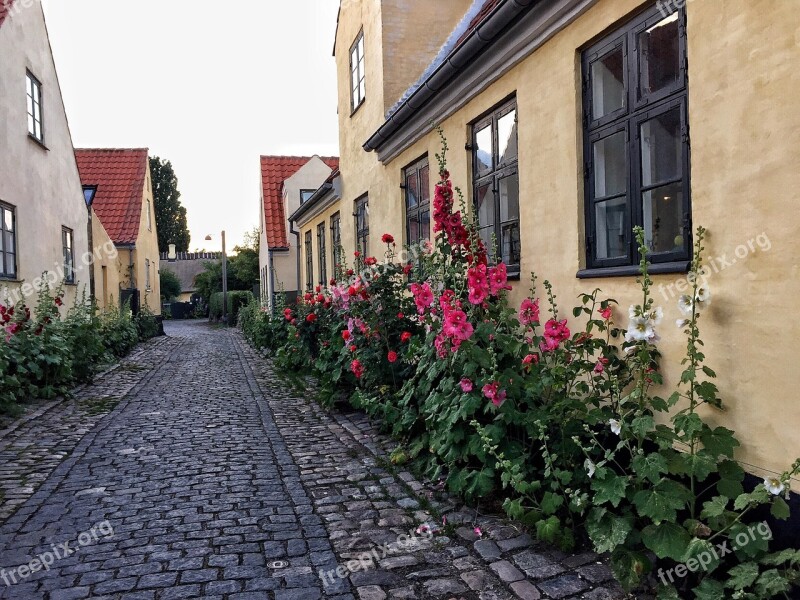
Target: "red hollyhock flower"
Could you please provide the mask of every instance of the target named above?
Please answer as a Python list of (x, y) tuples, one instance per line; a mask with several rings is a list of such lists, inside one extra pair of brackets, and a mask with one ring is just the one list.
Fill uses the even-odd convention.
[(398, 357), (397, 353), (394, 351), (390, 351), (387, 356), (387, 358), (390, 363), (394, 363), (397, 361)]
[(352, 269), (348, 269), (347, 274), (349, 276), (353, 276), (354, 274), (354, 270)]
[(381, 238), (383, 243), (390, 244), (394, 243), (394, 238), (391, 234), (385, 233)]
[(356, 352), (357, 348), (355, 345), (351, 345), (349, 348), (350, 352)]
[(354, 257), (357, 258), (359, 258), (361, 255), (360, 251), (355, 251), (354, 253)]
[(403, 267), (403, 271), (404, 275), (408, 275), (412, 272), (413, 268), (413, 266), (410, 262), (409, 264), (407, 264)]
[(377, 264), (377, 259), (374, 257), (369, 257), (365, 259), (365, 264), (368, 266), (373, 266)]
[(336, 280), (333, 278), (331, 278), (329, 282), (330, 287), (331, 286), (335, 286), (336, 284)]
[(60, 297), (56, 297), (55, 300), (55, 304), (60, 307), (63, 305), (63, 302)]
[(307, 315), (306, 320), (308, 323), (314, 323), (317, 319), (317, 315), (314, 313), (309, 313), (311, 314)]
[(344, 341), (350, 340), (351, 334), (349, 330), (345, 330), (343, 331), (342, 331), (341, 335)]
[(351, 370), (356, 377), (360, 379), (364, 374), (364, 368), (362, 364), (357, 359), (352, 361), (350, 366)]
[(599, 314), (603, 317), (604, 320), (608, 321), (611, 319), (612, 315), (612, 308), (610, 307), (606, 307), (608, 308), (602, 309), (602, 308), (598, 310)]
[(412, 335), (409, 331), (404, 331), (401, 335), (401, 342), (406, 343), (411, 339)]
[(292, 311), (290, 308), (286, 308), (284, 311), (284, 315), (286, 320), (289, 321), (293, 320)]

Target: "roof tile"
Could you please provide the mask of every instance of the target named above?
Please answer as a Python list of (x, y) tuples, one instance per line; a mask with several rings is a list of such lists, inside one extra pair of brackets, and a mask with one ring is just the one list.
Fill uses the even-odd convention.
[[(312, 157), (284, 156), (261, 156), (261, 170), (263, 193), (263, 207), (265, 218), (265, 229), (269, 248), (288, 248), (289, 244), (287, 234), (286, 217), (283, 200), (283, 183), (310, 161)], [(333, 170), (338, 169), (339, 161), (338, 157), (320, 157), (323, 162)]]
[(143, 192), (148, 164), (148, 149), (76, 149), (75, 153), (81, 178), (82, 185), (97, 185), (97, 191), (93, 206), (94, 211), (114, 243), (120, 245), (135, 244), (138, 237), (141, 216)]

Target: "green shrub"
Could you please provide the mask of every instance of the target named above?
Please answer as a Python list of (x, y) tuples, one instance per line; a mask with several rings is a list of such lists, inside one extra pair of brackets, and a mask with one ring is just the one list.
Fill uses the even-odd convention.
[(92, 381), (99, 366), (107, 363), (112, 360), (104, 343), (100, 319), (96, 305), (90, 302), (84, 294), (83, 301), (76, 304), (69, 312), (64, 322), (64, 327), (71, 350), (73, 379), (79, 383), (87, 383)]
[(100, 328), (103, 341), (107, 351), (115, 357), (120, 358), (124, 357), (131, 351), (138, 341), (138, 330), (131, 315), (129, 304), (122, 309), (113, 306), (102, 314), (100, 318)]
[(139, 313), (134, 320), (136, 325), (139, 341), (146, 341), (158, 335), (159, 327), (156, 317), (148, 306), (142, 306)]
[[(228, 321), (229, 325), (234, 326), (238, 323), (238, 315), (241, 308), (247, 305), (255, 299), (251, 291), (230, 291), (227, 293), (228, 309)], [(212, 294), (209, 305), (209, 318), (216, 320), (220, 320), (223, 315), (223, 293), (219, 292)]]

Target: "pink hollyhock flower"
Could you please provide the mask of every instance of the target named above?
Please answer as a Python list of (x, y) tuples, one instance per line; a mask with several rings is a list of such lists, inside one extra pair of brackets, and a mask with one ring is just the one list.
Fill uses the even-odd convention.
[(489, 270), (489, 282), (490, 294), (493, 296), (497, 296), (502, 290), (512, 290), (511, 286), (507, 282), (507, 266), (503, 263), (499, 263), (497, 266)]
[(364, 368), (360, 361), (356, 359), (351, 362), (350, 368), (352, 373), (359, 379), (364, 375)]
[(482, 264), (478, 264), (471, 267), (467, 272), (468, 285), (469, 289), (468, 299), (471, 304), (476, 305), (482, 304), (488, 296), (490, 290), (486, 266)]
[(540, 347), (543, 352), (548, 353), (557, 350), (560, 344), (558, 340), (552, 337), (545, 337), (543, 341), (540, 343)]
[(463, 392), (467, 393), (471, 392), (474, 388), (473, 383), (470, 379), (466, 378), (462, 378), (460, 381), (460, 386)]
[(443, 333), (447, 336), (459, 340), (464, 341), (468, 339), (473, 335), (474, 331), (472, 324), (468, 322), (466, 313), (460, 310), (451, 310), (446, 314), (443, 326)]
[(382, 237), (382, 242), (386, 244), (391, 244), (395, 242), (394, 238), (391, 234), (385, 233)]
[(394, 351), (390, 351), (387, 356), (387, 358), (390, 363), (394, 363), (397, 361), (398, 357), (397, 353)]
[(519, 315), (520, 322), (524, 325), (538, 324), (540, 320), (540, 315), (539, 300), (531, 300), (530, 298), (526, 298), (522, 303), (520, 308)]
[(551, 352), (558, 348), (561, 342), (568, 340), (571, 334), (566, 320), (559, 321), (552, 319), (545, 324), (544, 339), (541, 345), (544, 352)]
[(604, 320), (608, 321), (611, 319), (612, 315), (612, 307), (608, 307), (604, 309), (602, 308), (598, 310), (599, 313)]
[(540, 358), (538, 354), (529, 354), (522, 360), (523, 364), (529, 367), (531, 365), (535, 364), (539, 365)]
[(426, 309), (432, 305), (434, 301), (434, 297), (431, 289), (429, 283), (426, 282), (421, 285), (415, 283), (411, 285), (411, 291), (414, 297), (414, 300), (419, 314), (424, 314)]
[(484, 385), (482, 389), (483, 393), (486, 398), (491, 400), (494, 405), (498, 407), (501, 406), (506, 398), (506, 391), (499, 389), (499, 382), (491, 382), (493, 383)]
[(352, 354), (353, 353), (357, 351), (357, 347), (355, 345), (351, 345), (349, 348), (349, 350)]

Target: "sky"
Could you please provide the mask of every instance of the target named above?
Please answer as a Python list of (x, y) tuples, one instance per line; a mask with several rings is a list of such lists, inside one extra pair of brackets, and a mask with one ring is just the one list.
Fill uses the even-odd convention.
[(171, 161), (178, 177), (182, 204), (187, 207), (192, 249), (220, 250), (220, 231), (225, 230), (229, 250), (242, 241), (244, 233), (259, 225), (260, 181), (260, 154), (338, 155), (335, 63), (332, 54), (339, 0), (227, 0), (223, 3), (200, 0), (42, 0), (74, 147), (148, 147), (151, 154)]

